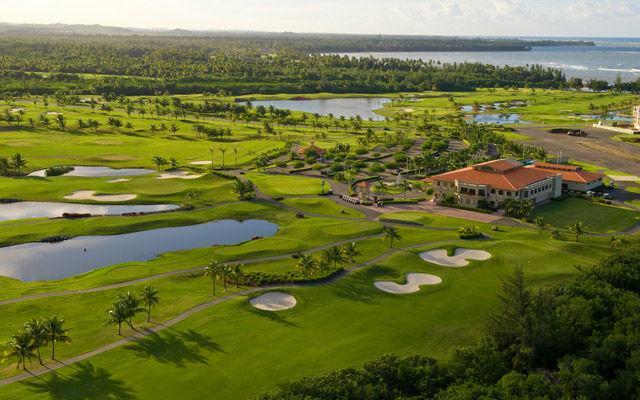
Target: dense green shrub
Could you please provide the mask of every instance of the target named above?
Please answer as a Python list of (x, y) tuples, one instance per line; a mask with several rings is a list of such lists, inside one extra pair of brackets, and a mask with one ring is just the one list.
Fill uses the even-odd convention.
[(483, 235), (478, 226), (472, 225), (465, 225), (458, 228), (458, 234), (460, 239), (478, 239), (483, 237)]

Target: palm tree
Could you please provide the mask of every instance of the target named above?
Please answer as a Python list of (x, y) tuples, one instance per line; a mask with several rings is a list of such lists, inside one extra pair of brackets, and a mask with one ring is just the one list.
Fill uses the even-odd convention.
[(159, 304), (160, 298), (158, 295), (158, 291), (154, 288), (150, 286), (145, 286), (141, 294), (141, 300), (143, 304), (147, 307), (147, 322), (150, 322), (151, 310), (152, 306)]
[(333, 246), (324, 250), (322, 254), (323, 259), (328, 263), (333, 263), (335, 268), (337, 268), (338, 263), (341, 263), (345, 261), (345, 257), (341, 249), (337, 246)]
[(40, 364), (43, 365), (40, 349), (41, 347), (46, 346), (48, 340), (47, 336), (47, 332), (45, 322), (43, 319), (34, 319), (25, 323), (24, 331), (29, 334), (31, 338), (33, 346), (36, 350), (38, 359)]
[(234, 264), (232, 268), (232, 276), (235, 282), (236, 288), (239, 288), (240, 281), (244, 276), (243, 267), (244, 269), (244, 264)]
[(204, 268), (204, 274), (203, 272), (204, 277), (209, 277), (212, 282), (212, 293), (215, 297), (216, 291), (216, 281), (219, 277), (221, 273), (221, 269), (222, 267), (220, 263), (216, 260), (211, 260)]
[(55, 345), (57, 342), (64, 343), (70, 343), (71, 341), (70, 337), (66, 333), (70, 330), (64, 328), (64, 320), (54, 315), (48, 318), (45, 318), (44, 322), (46, 330), (47, 342), (52, 344), (52, 352), (51, 359), (55, 359)]
[(24, 370), (26, 370), (26, 361), (35, 356), (33, 343), (30, 333), (23, 331), (21, 331), (16, 334), (12, 336), (7, 346), (9, 350), (7, 355), (11, 356), (15, 356), (17, 359), (17, 368), (20, 368), (21, 364)]
[(235, 158), (235, 169), (239, 168), (238, 167), (238, 149), (235, 145), (233, 148), (233, 150)]
[(227, 280), (232, 278), (233, 276), (233, 267), (225, 263), (226, 264), (223, 264), (220, 273), (221, 271), (221, 277), (223, 281), (223, 286), (225, 293), (227, 290)]
[(22, 157), (20, 153), (16, 153), (11, 159), (11, 165), (18, 173), (19, 174), (20, 173), (22, 168), (26, 167), (27, 163), (27, 161)]
[(64, 130), (66, 126), (66, 120), (63, 114), (57, 114), (55, 118), (56, 122), (61, 130)]
[(534, 221), (535, 224), (538, 229), (540, 235), (544, 230), (546, 225), (545, 221), (543, 217), (536, 217)]
[(317, 267), (317, 263), (310, 255), (306, 254), (301, 254), (298, 259), (297, 266), (300, 271), (306, 277), (308, 277), (314, 273)]
[(578, 221), (568, 227), (569, 230), (574, 232), (576, 242), (578, 242), (581, 235), (585, 233), (586, 228), (585, 224), (581, 221)]
[(393, 226), (389, 225), (385, 225), (383, 228), (383, 240), (385, 240), (389, 242), (389, 247), (393, 249), (393, 245), (394, 241), (398, 241), (402, 239), (402, 238), (397, 228)]
[(227, 150), (228, 149), (224, 147), (220, 147), (219, 150), (221, 152), (222, 156), (222, 169), (226, 168), (225, 167), (225, 154)]
[(124, 304), (120, 302), (115, 302), (111, 309), (107, 310), (108, 319), (107, 323), (112, 324), (118, 324), (118, 335), (121, 335), (121, 329), (122, 323), (126, 321), (128, 316), (127, 315), (127, 311)]
[(133, 325), (132, 320), (138, 312), (146, 311), (140, 307), (141, 300), (131, 292), (127, 292), (126, 294), (118, 296), (118, 302), (122, 304), (126, 312), (127, 316), (127, 321), (130, 327), (133, 329)]
[(357, 247), (357, 246), (356, 242), (346, 243), (342, 248), (342, 253), (346, 261), (353, 264), (355, 261), (356, 257), (361, 255), (362, 254)]

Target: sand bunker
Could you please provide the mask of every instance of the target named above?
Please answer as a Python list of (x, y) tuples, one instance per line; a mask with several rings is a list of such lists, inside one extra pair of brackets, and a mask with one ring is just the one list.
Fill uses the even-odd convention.
[(613, 180), (619, 182), (635, 182), (640, 181), (640, 178), (636, 176), (628, 175), (621, 175), (623, 176), (617, 175), (607, 175)]
[(442, 266), (451, 267), (461, 267), (469, 265), (469, 260), (473, 260), (484, 261), (489, 259), (492, 257), (490, 253), (482, 250), (475, 250), (459, 248), (454, 251), (454, 256), (448, 256), (447, 250), (443, 249), (432, 250), (421, 253), (420, 257), (425, 261)]
[(90, 200), (100, 202), (120, 202), (129, 201), (134, 199), (138, 196), (135, 194), (130, 194), (108, 195), (96, 195), (96, 191), (82, 190), (74, 192), (73, 194), (64, 197), (65, 199), (70, 200)]
[(250, 300), (250, 304), (254, 307), (262, 310), (269, 311), (276, 311), (288, 309), (293, 308), (297, 303), (295, 297), (287, 293), (279, 292), (269, 292), (254, 298)]
[(119, 179), (115, 179), (107, 181), (107, 183), (118, 183), (127, 182), (131, 180), (132, 179), (124, 178), (117, 178)]
[(185, 171), (175, 171), (171, 172), (168, 172), (160, 174), (156, 179), (188, 179), (186, 180), (202, 178), (201, 177), (205, 175), (203, 174), (195, 174)]
[(190, 162), (191, 165), (208, 165), (212, 164), (212, 161), (193, 161), (195, 162)]
[(441, 283), (442, 281), (440, 277), (432, 275), (420, 273), (408, 273), (406, 276), (406, 283), (401, 285), (394, 282), (386, 281), (376, 281), (374, 284), (378, 289), (388, 293), (397, 294), (403, 294), (414, 293), (420, 291), (420, 287), (426, 285), (436, 285)]

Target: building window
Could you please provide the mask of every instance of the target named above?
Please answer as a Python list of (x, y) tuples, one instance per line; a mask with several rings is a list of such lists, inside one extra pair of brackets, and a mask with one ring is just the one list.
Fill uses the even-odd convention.
[(499, 195), (503, 195), (504, 193), (504, 191), (503, 190), (499, 190)]
[(509, 191), (507, 191), (507, 196), (510, 197), (511, 196), (511, 192)]
[(496, 193), (495, 189), (491, 189), (491, 194), (495, 194)]
[(527, 198), (529, 197), (529, 192), (528, 191), (524, 191), (524, 197)]

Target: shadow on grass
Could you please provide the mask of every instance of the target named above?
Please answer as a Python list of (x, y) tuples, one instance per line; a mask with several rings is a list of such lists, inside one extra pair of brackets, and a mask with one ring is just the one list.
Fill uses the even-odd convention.
[(332, 292), (335, 296), (352, 301), (370, 304), (374, 303), (379, 299), (377, 290), (372, 290), (374, 281), (396, 275), (397, 271), (391, 268), (375, 265), (359, 271), (357, 275), (341, 281), (332, 287)]
[(166, 139), (171, 140), (175, 140), (194, 141), (198, 141), (195, 138), (183, 135), (172, 135), (170, 136), (163, 137)]
[(103, 368), (95, 367), (90, 362), (85, 363), (81, 363), (71, 366), (72, 371), (68, 375), (58, 372), (53, 372), (46, 378), (41, 378), (21, 383), (31, 391), (35, 393), (46, 395), (51, 399), (58, 400), (84, 400), (88, 399), (97, 400), (126, 400), (135, 398), (133, 391), (125, 385), (123, 381), (113, 378), (109, 372)]
[(276, 312), (268, 311), (257, 309), (251, 306), (248, 306), (248, 310), (253, 314), (259, 317), (265, 318), (271, 321), (276, 322), (285, 326), (290, 327), (300, 328), (299, 325), (286, 319), (285, 317), (281, 315)]
[(207, 358), (201, 352), (208, 351), (224, 352), (221, 346), (215, 342), (209, 337), (190, 329), (184, 332), (164, 332), (160, 334), (152, 334), (139, 341), (125, 348), (136, 352), (139, 357), (144, 358), (152, 358), (157, 361), (163, 363), (169, 363), (181, 368), (187, 363), (208, 364)]

